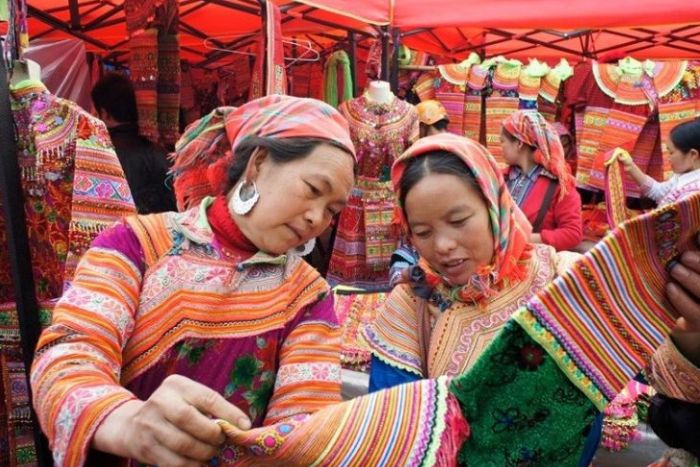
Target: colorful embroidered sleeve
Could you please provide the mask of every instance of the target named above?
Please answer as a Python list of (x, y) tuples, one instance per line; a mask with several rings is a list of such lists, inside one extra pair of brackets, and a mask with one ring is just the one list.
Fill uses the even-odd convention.
[(664, 182), (658, 182), (646, 174), (645, 180), (641, 186), (644, 195), (658, 203), (678, 185), (678, 176), (676, 175)]
[(657, 349), (653, 356), (648, 377), (651, 383), (658, 392), (669, 397), (696, 404), (700, 404), (700, 368), (695, 366), (678, 350), (670, 337), (662, 346)]
[[(49, 439), (56, 466), (79, 466), (85, 463), (92, 437), (98, 425), (110, 412), (123, 403), (136, 397), (120, 385), (122, 351), (133, 329), (134, 311), (137, 307), (141, 282), (141, 272), (130, 258), (134, 252), (122, 253), (114, 249), (95, 246), (89, 249), (79, 264), (71, 287), (64, 295), (55, 308), (51, 326), (42, 333), (38, 345), (31, 378), (35, 407), (42, 427)], [(110, 235), (109, 229), (104, 235)]]
[(71, 279), (79, 260), (90, 245), (96, 234), (103, 231), (125, 216), (136, 214), (133, 199), (123, 171), (103, 122), (85, 113), (80, 111), (76, 128), (75, 149), (75, 165), (69, 233), (69, 245), (64, 274), (66, 287)]
[(340, 401), (341, 376), (340, 371), (340, 349), (341, 339), (340, 330), (333, 306), (333, 296), (330, 295), (299, 313), (299, 318), (288, 325), (290, 330), (280, 349), (279, 364), (274, 391), (268, 410), (264, 424), (269, 425), (299, 414), (312, 413), (326, 406)]

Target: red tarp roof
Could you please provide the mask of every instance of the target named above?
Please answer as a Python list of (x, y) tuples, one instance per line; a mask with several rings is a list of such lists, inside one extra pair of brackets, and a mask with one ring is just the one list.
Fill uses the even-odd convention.
[[(379, 35), (378, 26), (390, 24), (404, 34), (402, 41), (411, 47), (454, 59), (460, 59), (472, 51), (484, 52), (487, 56), (502, 54), (521, 59), (532, 57), (544, 59), (594, 57), (618, 48), (639, 58), (677, 58), (700, 57), (700, 26), (700, 2), (695, 0), (493, 0), (476, 2), (471, 0), (275, 0), (284, 12), (283, 34), (311, 40), (317, 49), (326, 48), (347, 38), (347, 30), (357, 31), (359, 40)], [(128, 47), (122, 0), (75, 0), (75, 15), (71, 15), (71, 0), (28, 0), (31, 18), (29, 27), (30, 37), (63, 38), (70, 33), (85, 40), (89, 50), (121, 60), (127, 59)], [(210, 47), (227, 47), (235, 43), (238, 50), (250, 50), (251, 36), (260, 30), (259, 3), (255, 0), (180, 0), (182, 57), (192, 63), (211, 66), (224, 55)]]

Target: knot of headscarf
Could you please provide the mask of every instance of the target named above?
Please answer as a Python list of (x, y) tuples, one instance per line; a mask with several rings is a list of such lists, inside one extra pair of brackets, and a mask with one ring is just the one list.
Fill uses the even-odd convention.
[[(419, 264), (425, 273), (425, 282), (450, 299), (471, 303), (478, 303), (506, 287), (525, 278), (527, 265), (526, 260), (530, 258), (532, 247), (528, 240), (532, 228), (526, 217), (512, 199), (496, 161), (484, 147), (475, 141), (452, 134), (445, 133), (423, 138), (413, 145), (396, 160), (392, 168), (392, 181), (394, 189), (400, 200), (400, 183), (409, 162), (415, 157), (439, 151), (446, 151), (460, 158), (472, 173), (486, 201), (489, 215), (494, 245), (494, 255), (491, 264), (485, 265), (475, 272), (468, 284), (457, 286), (448, 285), (441, 276), (422, 258)], [(402, 224), (408, 229), (407, 222), (401, 208), (398, 213)]]
[(355, 157), (355, 151), (350, 136), (347, 122), (337, 110), (323, 102), (312, 99), (280, 95), (272, 95), (251, 101), (239, 107), (221, 107), (188, 126), (183, 135), (176, 144), (175, 151), (171, 156), (173, 163), (171, 171), (174, 180), (173, 184), (179, 209), (183, 210), (198, 204), (204, 197), (221, 194), (227, 188), (227, 171), (233, 160), (236, 148), (242, 141), (251, 136), (267, 137), (279, 139), (307, 137), (331, 141), (339, 144)]
[(560, 196), (564, 196), (569, 190), (574, 189), (574, 179), (566, 160), (564, 150), (557, 131), (552, 125), (547, 122), (539, 112), (532, 110), (518, 110), (502, 121), (504, 129), (514, 137), (528, 145), (536, 148), (534, 155), (535, 163), (541, 165), (558, 179), (561, 185)]

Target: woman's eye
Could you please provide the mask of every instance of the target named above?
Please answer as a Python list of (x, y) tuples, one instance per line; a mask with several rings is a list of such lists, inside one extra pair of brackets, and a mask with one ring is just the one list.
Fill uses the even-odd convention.
[(315, 196), (319, 196), (321, 193), (321, 191), (313, 185), (311, 183), (305, 182), (309, 188), (310, 192)]
[(459, 226), (464, 225), (468, 218), (461, 218), (463, 219), (454, 220), (450, 222), (451, 224), (455, 226)]
[(426, 238), (430, 235), (430, 231), (421, 231), (419, 232), (414, 232), (414, 235), (419, 238)]

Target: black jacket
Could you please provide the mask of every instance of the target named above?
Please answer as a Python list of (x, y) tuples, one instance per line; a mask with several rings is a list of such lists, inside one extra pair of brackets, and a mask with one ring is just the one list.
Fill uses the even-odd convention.
[(139, 214), (145, 214), (172, 211), (176, 210), (175, 198), (170, 184), (165, 182), (169, 168), (166, 151), (138, 134), (137, 123), (127, 123), (108, 129), (109, 133), (133, 196), (136, 207)]

